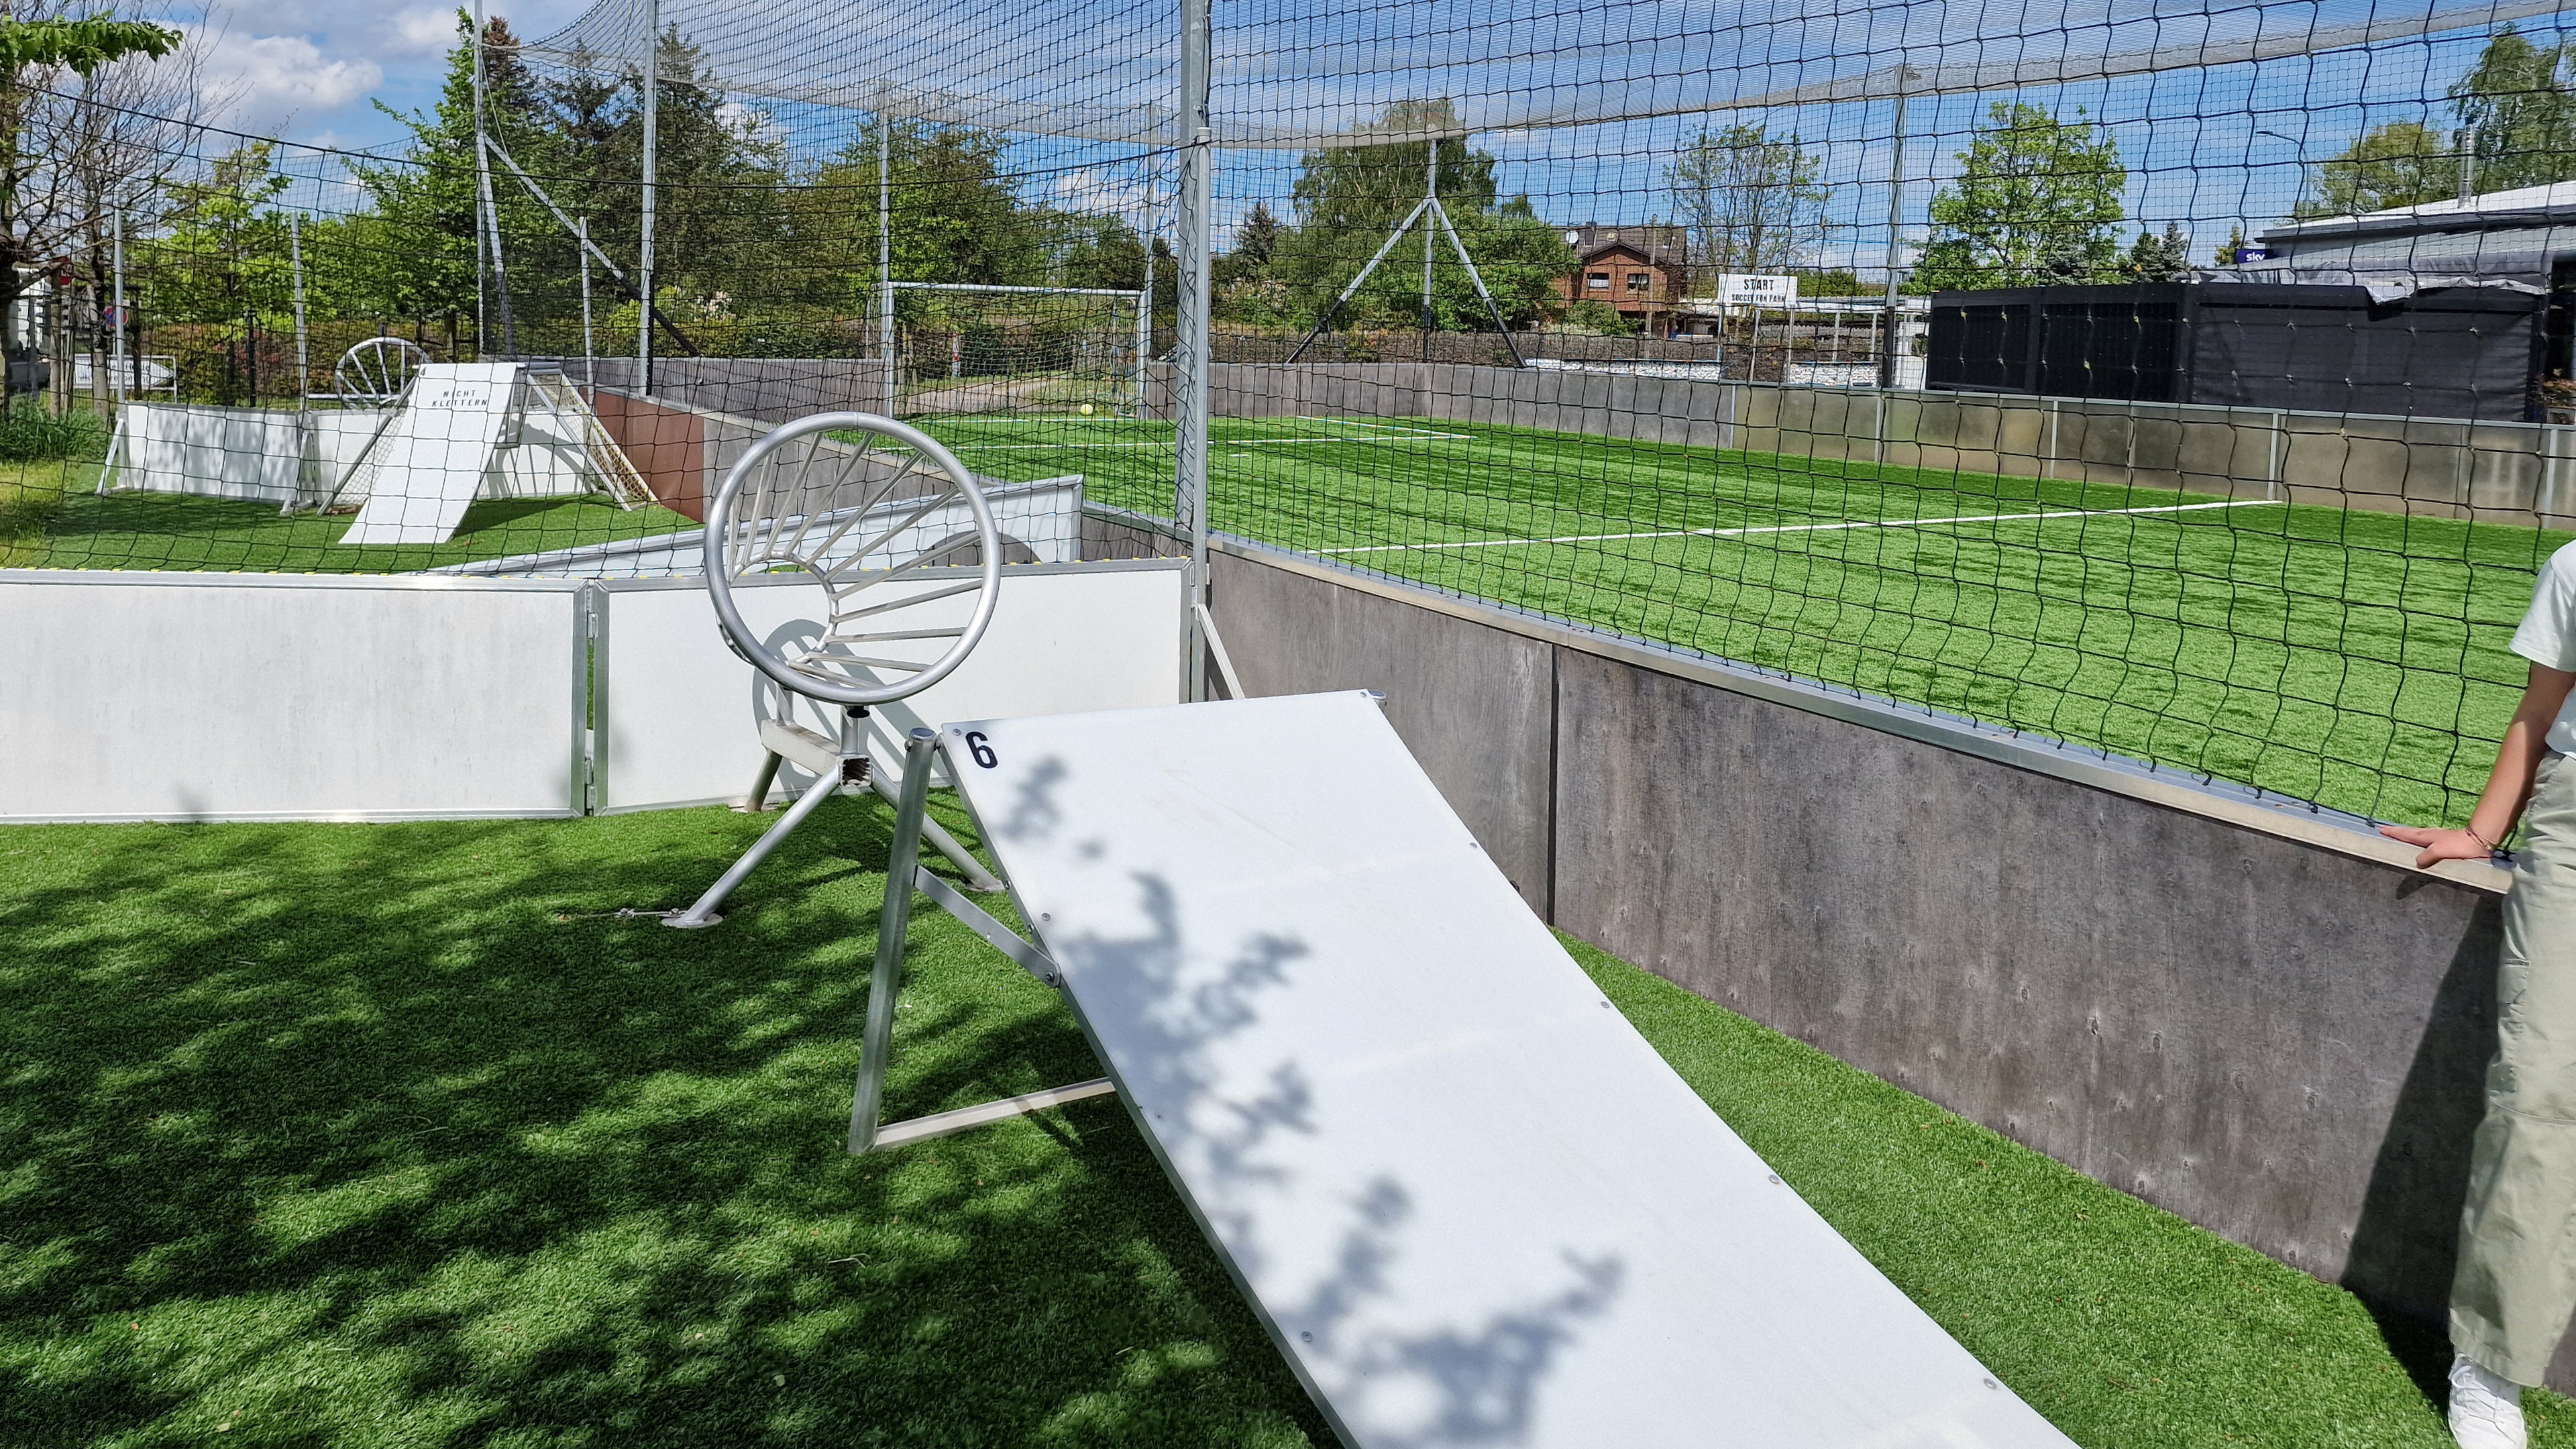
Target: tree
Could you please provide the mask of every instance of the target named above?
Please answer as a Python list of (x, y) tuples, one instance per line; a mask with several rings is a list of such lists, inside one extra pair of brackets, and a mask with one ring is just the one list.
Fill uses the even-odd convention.
[(1957, 180), (1937, 193), (1931, 205), (1932, 235), (1911, 282), (1915, 290), (1978, 289), (2111, 280), (2119, 272), (2115, 226), (2122, 218), (2127, 173), (2114, 137), (2076, 111), (2077, 120), (2063, 121), (2040, 106), (1997, 102), (1965, 151), (1955, 154), (1963, 168)]
[(2213, 259), (2215, 264), (2221, 266), (2237, 265), (2237, 251), (2247, 244), (2242, 224), (2232, 226), (2228, 240), (2217, 249)]
[(263, 330), (273, 329), (291, 307), (291, 266), (287, 222), (279, 204), (289, 180), (272, 169), (272, 143), (255, 141), (215, 159), (203, 178), (170, 184), (157, 233), (136, 247), (135, 271), (156, 315), (171, 322), (194, 324), (223, 347), (219, 376), (209, 380), (218, 403), (239, 402), (246, 396), (244, 372), (236, 368), (234, 343), (244, 342), (253, 318)]
[(1717, 132), (1702, 128), (1663, 171), (1689, 236), (1689, 260), (1692, 266), (1718, 273), (1773, 273), (1787, 270), (1805, 258), (1822, 236), (1826, 190), (1818, 184), (1822, 159), (1804, 149), (1795, 134), (1773, 139), (1762, 126), (1738, 123)]
[(2475, 165), (2469, 176), (2475, 191), (2495, 191), (2549, 183), (2576, 176), (2576, 46), (2566, 42), (2537, 47), (2506, 24), (2489, 42), (2476, 65), (2449, 88), (2453, 112), (2474, 139)]
[(1281, 234), (1279, 223), (1263, 202), (1256, 201), (1254, 208), (1237, 231), (1234, 246), (1216, 258), (1212, 267), (1212, 284), (1220, 294), (1244, 284), (1268, 279)]
[(2293, 207), (2293, 216), (2304, 218), (2350, 215), (2449, 199), (2457, 195), (2461, 154), (2439, 134), (2417, 121), (2399, 121), (2372, 128), (2339, 155), (2320, 164), (2312, 192)]
[(2188, 235), (2177, 223), (2168, 221), (2161, 235), (2142, 228), (2119, 268), (2125, 279), (2140, 282), (2177, 282), (2190, 280), (2192, 273)]
[(17, 299), (25, 292), (27, 274), (52, 262), (63, 272), (86, 270), (101, 287), (109, 266), (105, 245), (113, 211), (138, 207), (168, 157), (183, 150), (199, 117), (198, 71), (180, 31), (149, 22), (69, 15), (72, 0), (19, 0), (0, 21), (0, 344), (19, 349)]
[[(1555, 228), (1538, 218), (1524, 196), (1497, 204), (1493, 155), (1470, 149), (1458, 127), (1449, 101), (1391, 105), (1369, 131), (1400, 136), (1434, 136), (1438, 139), (1396, 140), (1309, 152), (1292, 190), (1298, 225), (1277, 234), (1268, 273), (1285, 287), (1289, 312), (1312, 325), (1423, 197), (1435, 145), (1438, 162), (1438, 197), (1506, 320), (1521, 322), (1555, 307), (1557, 280), (1576, 266), (1576, 257)], [(1419, 223), (1345, 310), (1344, 321), (1417, 324), (1422, 312), (1421, 237)], [(1432, 319), (1435, 327), (1472, 329), (1492, 325), (1447, 237), (1434, 240)]]

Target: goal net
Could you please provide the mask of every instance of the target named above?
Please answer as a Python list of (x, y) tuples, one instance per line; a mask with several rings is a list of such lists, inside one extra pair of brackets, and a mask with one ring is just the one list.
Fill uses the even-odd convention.
[(1144, 388), (1143, 365), (1151, 346), (1143, 330), (1142, 291), (938, 283), (894, 282), (897, 348), (895, 413), (902, 416), (996, 414), (1030, 416), (1136, 416)]

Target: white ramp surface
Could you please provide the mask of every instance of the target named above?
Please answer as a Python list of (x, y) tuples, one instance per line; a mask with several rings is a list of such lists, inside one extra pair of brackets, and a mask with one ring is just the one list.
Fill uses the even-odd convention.
[(1784, 1187), (1602, 997), (1478, 847), (1367, 696), (1352, 692), (948, 726), (949, 756), (1120, 1093), (1290, 1363), (1353, 1447), (1738, 1445), (1890, 1449), (2069, 1445)]
[(444, 542), (451, 538), (493, 469), (521, 366), (514, 363), (430, 364), (421, 369), (405, 402), (363, 461), (366, 501), (341, 542), (345, 544), (415, 544)]

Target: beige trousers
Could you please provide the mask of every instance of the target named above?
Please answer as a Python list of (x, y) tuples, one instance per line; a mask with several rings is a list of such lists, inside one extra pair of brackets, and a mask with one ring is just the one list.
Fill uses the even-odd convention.
[(2576, 765), (2554, 753), (2540, 765), (2525, 837), (2504, 911), (2498, 985), (2499, 1047), (2486, 1075), (2486, 1114), (2476, 1132), (2451, 1303), (2451, 1335), (2455, 1347), (2488, 1370), (2522, 1385), (2539, 1384), (2576, 1308)]

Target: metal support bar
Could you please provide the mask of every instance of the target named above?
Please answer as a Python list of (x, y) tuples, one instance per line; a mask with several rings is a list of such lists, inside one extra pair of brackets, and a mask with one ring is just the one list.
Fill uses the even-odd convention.
[(1434, 198), (1431, 207), (1440, 227), (1445, 230), (1470, 279), (1475, 291), (1487, 310), (1517, 367), (1526, 367), (1526, 360), (1513, 340), (1507, 322), (1483, 281), (1481, 275), (1444, 208)]
[[(497, 141), (486, 139), (484, 145), (575, 239), (581, 252), (601, 265), (622, 292), (642, 303), (642, 294), (636, 285), (588, 236), (585, 219), (578, 222), (568, 216), (530, 175), (524, 171)], [(693, 356), (703, 355), (702, 350), (682, 330), (657, 308), (651, 308), (652, 321)]]
[(840, 782), (828, 779), (817, 782), (685, 912), (663, 919), (666, 926), (684, 929), (698, 929), (716, 925), (723, 918), (715, 912), (727, 897), (794, 829), (840, 789)]
[(965, 1108), (956, 1109), (877, 1128), (872, 1145), (880, 1150), (898, 1147), (1078, 1101), (1115, 1094), (1116, 1084), (1105, 1077), (1072, 1085), (1033, 1092)]
[(1328, 328), (1340, 310), (1362, 285), (1402, 238), (1413, 222), (1433, 200), (1427, 197), (1400, 221), (1387, 239), (1354, 279), (1334, 300), (1319, 319), (1315, 327), (1290, 355), (1286, 362), (1293, 364), (1300, 358), (1305, 350)]
[(915, 869), (918, 888), (946, 911), (1005, 954), (1043, 984), (1053, 987), (1061, 986), (1061, 974), (1053, 960), (1041, 948), (1026, 940), (966, 897), (946, 881), (924, 867)]
[(1243, 699), (1247, 696), (1210, 613), (1204, 602), (1194, 602), (1193, 606), (1201, 637), (1204, 641), (1231, 699)]
[(846, 1147), (852, 1155), (863, 1155), (876, 1145), (881, 1104), (917, 872), (918, 852), (937, 731), (919, 726), (908, 732), (903, 782), (892, 841), (859, 1068)]
[(735, 808), (741, 813), (765, 813), (767, 809), (767, 798), (783, 758), (774, 751), (765, 755), (764, 761), (742, 805)]

